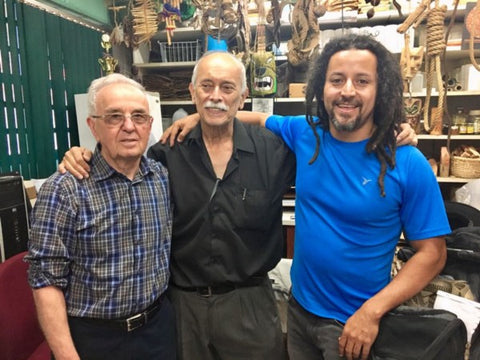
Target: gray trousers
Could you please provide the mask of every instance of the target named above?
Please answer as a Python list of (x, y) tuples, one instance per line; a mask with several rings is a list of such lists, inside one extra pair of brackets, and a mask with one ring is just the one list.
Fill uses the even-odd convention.
[(338, 343), (338, 338), (341, 334), (343, 330), (343, 324), (333, 319), (322, 318), (310, 313), (303, 308), (292, 296), (289, 301), (287, 321), (287, 330), (288, 352), (290, 360), (339, 360), (344, 358), (339, 356)]
[(286, 352), (282, 337), (281, 326), (276, 303), (269, 278), (264, 281), (260, 286), (243, 287), (223, 294), (204, 297), (195, 292), (184, 291), (174, 286), (169, 287), (169, 296), (175, 310), (177, 329), (177, 360), (282, 360), (286, 358)]

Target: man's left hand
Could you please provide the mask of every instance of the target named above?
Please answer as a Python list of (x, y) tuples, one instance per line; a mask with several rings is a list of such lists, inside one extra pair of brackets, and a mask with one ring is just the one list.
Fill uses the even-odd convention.
[(363, 360), (367, 360), (372, 346), (377, 336), (379, 329), (379, 320), (377, 320), (366, 311), (360, 308), (349, 318), (345, 324), (342, 334), (339, 338), (339, 355), (346, 358), (348, 360), (353, 360), (358, 359)]
[(402, 131), (397, 135), (397, 146), (406, 145), (410, 145), (417, 146), (418, 142), (418, 138), (417, 135), (412, 127), (407, 123), (401, 123), (400, 126)]

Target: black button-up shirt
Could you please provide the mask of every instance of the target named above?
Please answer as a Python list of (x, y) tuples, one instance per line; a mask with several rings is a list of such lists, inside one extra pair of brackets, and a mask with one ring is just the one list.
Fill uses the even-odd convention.
[(158, 143), (150, 148), (148, 155), (154, 159), (161, 162), (168, 168), (174, 208), (173, 234), (171, 248), (171, 281), (176, 285), (186, 287), (199, 286), (208, 286), (230, 282), (241, 282), (256, 274), (265, 274), (275, 266), (280, 259), (283, 251), (282, 230), (282, 198), (287, 189), (293, 184), (295, 169), (295, 158), (281, 139), (266, 129), (242, 123), (235, 119), (234, 124), (234, 144), (233, 153), (228, 163), (223, 179), (217, 179), (202, 138), (200, 125), (193, 129), (184, 141), (172, 147)]

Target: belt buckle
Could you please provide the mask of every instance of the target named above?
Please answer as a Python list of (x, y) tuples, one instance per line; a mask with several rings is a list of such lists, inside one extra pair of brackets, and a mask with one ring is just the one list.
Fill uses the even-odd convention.
[(140, 313), (126, 319), (127, 327), (127, 332), (130, 332), (134, 330), (143, 326), (146, 322), (145, 315), (146, 317), (145, 313)]
[(200, 296), (205, 297), (207, 298), (212, 296), (213, 295), (212, 291), (212, 287), (211, 286), (207, 286), (206, 289), (202, 289), (202, 290), (206, 290), (206, 292), (202, 291), (203, 292), (199, 292)]

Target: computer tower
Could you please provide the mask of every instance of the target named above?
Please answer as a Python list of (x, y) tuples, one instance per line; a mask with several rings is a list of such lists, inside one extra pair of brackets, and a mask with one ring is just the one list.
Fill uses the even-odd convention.
[(0, 263), (16, 254), (27, 250), (27, 246), (29, 237), (29, 225), (27, 199), (24, 188), (23, 179), (20, 175), (0, 175)]

